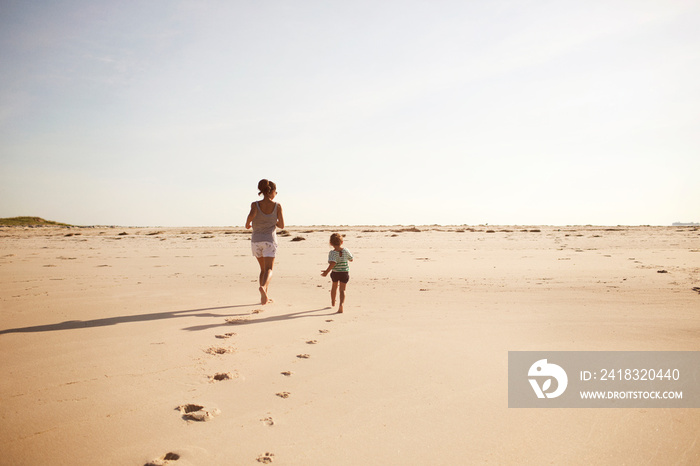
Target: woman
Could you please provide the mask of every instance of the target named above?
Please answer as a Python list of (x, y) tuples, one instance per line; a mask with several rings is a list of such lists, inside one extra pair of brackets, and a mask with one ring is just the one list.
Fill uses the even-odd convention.
[(252, 203), (250, 212), (245, 225), (246, 229), (253, 229), (251, 240), (252, 252), (260, 264), (259, 287), (262, 305), (272, 301), (268, 295), (268, 288), (272, 275), (273, 265), (277, 247), (276, 228), (284, 228), (284, 222), (281, 204), (273, 202), (277, 193), (275, 182), (264, 179), (258, 183), (259, 195), (264, 195), (263, 200)]

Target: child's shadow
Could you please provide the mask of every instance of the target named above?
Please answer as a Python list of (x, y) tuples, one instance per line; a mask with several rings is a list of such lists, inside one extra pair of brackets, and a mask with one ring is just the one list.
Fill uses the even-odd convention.
[[(272, 316), (263, 318), (241, 319), (229, 322), (223, 322), (215, 324), (201, 325), (183, 328), (182, 330), (191, 331), (198, 331), (221, 327), (241, 326), (245, 325), (269, 323), (302, 318), (331, 316), (336, 314), (334, 312), (321, 314), (318, 312), (333, 309), (328, 306), (323, 308), (297, 312), (281, 315)], [(254, 314), (246, 314), (243, 316), (254, 316)]]

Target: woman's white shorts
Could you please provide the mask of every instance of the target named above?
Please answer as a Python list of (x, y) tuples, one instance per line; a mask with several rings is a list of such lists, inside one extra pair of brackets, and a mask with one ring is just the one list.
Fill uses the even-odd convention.
[(276, 255), (277, 244), (270, 242), (264, 241), (262, 242), (251, 242), (252, 253), (256, 258), (265, 257), (275, 257)]

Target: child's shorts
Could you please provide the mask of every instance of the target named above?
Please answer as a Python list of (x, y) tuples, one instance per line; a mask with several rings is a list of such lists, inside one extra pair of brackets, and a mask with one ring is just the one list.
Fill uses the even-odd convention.
[(349, 283), (349, 272), (331, 272), (331, 278), (333, 282), (337, 282), (339, 281), (345, 284)]
[(262, 241), (264, 242), (251, 242), (252, 254), (257, 258), (266, 257), (270, 257), (275, 258), (276, 254), (277, 245), (272, 242)]

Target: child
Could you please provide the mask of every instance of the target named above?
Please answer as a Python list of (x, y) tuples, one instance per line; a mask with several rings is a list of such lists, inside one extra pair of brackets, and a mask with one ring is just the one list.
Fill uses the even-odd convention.
[(332, 285), (331, 292), (331, 298), (332, 306), (335, 306), (336, 300), (336, 293), (339, 286), (340, 289), (340, 300), (337, 313), (343, 313), (343, 306), (345, 298), (345, 292), (346, 286), (349, 280), (349, 268), (348, 261), (353, 261), (353, 256), (348, 249), (342, 247), (343, 239), (341, 235), (337, 233), (333, 233), (330, 238), (330, 244), (334, 249), (329, 252), (328, 260), (329, 266), (321, 275), (325, 277), (331, 272)]

